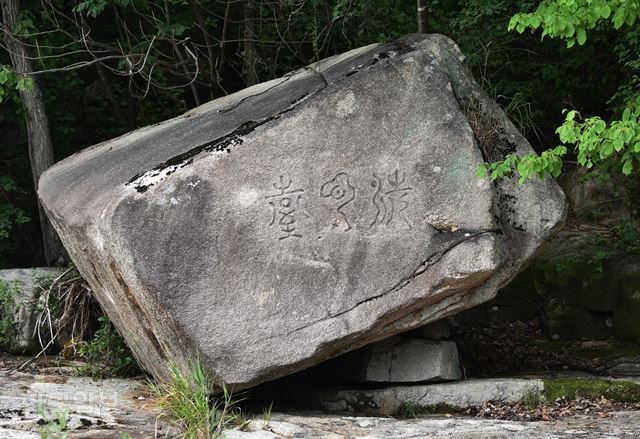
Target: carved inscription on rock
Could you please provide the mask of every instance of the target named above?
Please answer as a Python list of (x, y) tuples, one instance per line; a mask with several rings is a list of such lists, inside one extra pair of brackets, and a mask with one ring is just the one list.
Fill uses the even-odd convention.
[[(346, 173), (341, 172), (331, 179), (322, 185), (320, 192), (321, 197), (330, 197), (338, 202), (336, 209), (337, 213), (341, 216), (344, 222), (344, 230), (349, 231), (353, 228), (343, 208), (353, 201), (357, 190), (349, 183), (349, 177)], [(334, 222), (334, 226), (340, 226), (340, 224)]]
[(328, 224), (342, 232), (361, 232), (369, 234), (374, 233), (381, 228), (393, 227), (397, 230), (412, 230), (412, 225), (407, 213), (414, 188), (408, 183), (406, 173), (397, 170), (386, 174), (372, 173), (369, 183), (362, 182), (358, 185), (347, 172), (339, 172), (323, 180), (318, 189), (308, 191), (293, 184), (291, 179), (281, 176), (276, 182), (271, 184), (274, 190), (264, 197), (270, 207), (270, 226), (279, 229), (278, 239), (303, 238), (304, 231), (300, 221), (302, 217), (311, 218), (304, 207), (308, 203), (309, 209), (332, 209), (331, 214), (326, 216)]
[(375, 191), (372, 201), (376, 211), (375, 217), (370, 225), (370, 228), (379, 225), (385, 226), (389, 225), (394, 221), (400, 221), (410, 230), (412, 227), (404, 211), (410, 206), (407, 197), (414, 189), (406, 185), (406, 175), (397, 170), (385, 177), (380, 177), (375, 174), (371, 184)]
[(305, 189), (292, 187), (292, 180), (280, 175), (278, 182), (271, 184), (276, 192), (266, 196), (265, 197), (272, 209), (272, 214), (270, 226), (278, 226), (281, 233), (278, 239), (282, 240), (290, 238), (302, 238), (302, 234), (297, 231), (296, 227), (302, 206), (301, 200)]

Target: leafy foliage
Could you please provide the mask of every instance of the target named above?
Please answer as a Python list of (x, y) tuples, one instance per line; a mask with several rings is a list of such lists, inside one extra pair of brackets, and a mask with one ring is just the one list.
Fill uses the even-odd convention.
[(135, 359), (128, 347), (107, 316), (102, 316), (97, 319), (101, 327), (95, 332), (93, 340), (86, 342), (82, 342), (78, 348), (78, 356), (86, 361), (88, 364), (79, 368), (78, 373), (82, 375), (89, 375), (95, 377), (100, 377), (107, 375), (124, 376), (122, 377), (132, 376), (140, 372)]
[(528, 178), (535, 175), (543, 179), (548, 173), (556, 177), (560, 175), (562, 167), (562, 156), (566, 154), (566, 148), (563, 146), (559, 146), (551, 150), (544, 151), (539, 157), (536, 153), (531, 153), (524, 156), (519, 156), (516, 154), (509, 154), (501, 161), (490, 163), (484, 163), (478, 168), (477, 175), (482, 178), (488, 174), (492, 181), (501, 178), (513, 176), (517, 172), (520, 177), (518, 181), (520, 185)]
[(0, 65), (0, 104), (3, 100), (5, 95), (12, 89), (19, 91), (29, 92), (32, 88), (33, 84), (32, 79), (28, 77), (19, 75), (15, 73), (5, 66)]
[(23, 210), (14, 206), (10, 201), (9, 194), (18, 190), (14, 180), (10, 177), (5, 175), (0, 175), (0, 197), (4, 198), (5, 202), (0, 199), (0, 240), (8, 238), (13, 227), (17, 224), (24, 224), (29, 222), (29, 218)]
[[(616, 52), (621, 63), (633, 74), (619, 86), (618, 90), (609, 102), (622, 101), (617, 117), (608, 122), (598, 115), (582, 119), (578, 110), (565, 111), (566, 115), (563, 123), (556, 131), (563, 145), (544, 152), (541, 157), (529, 156), (521, 157), (509, 156), (498, 162), (483, 165), (477, 172), (483, 177), (489, 170), (491, 179), (511, 175), (515, 169), (520, 176), (520, 184), (533, 175), (543, 178), (548, 175), (559, 176), (563, 162), (569, 151), (568, 146), (572, 146), (579, 165), (590, 168), (596, 165), (607, 170), (616, 170), (627, 176), (632, 174), (640, 157), (640, 82), (638, 74), (640, 70), (640, 57), (636, 51), (618, 45)], [(609, 25), (618, 30), (625, 26), (632, 27), (640, 17), (640, 4), (634, 0), (544, 0), (533, 13), (518, 13), (510, 20), (509, 29), (523, 33), (527, 28), (533, 30), (542, 29), (542, 39), (546, 36), (555, 37), (565, 40), (568, 48), (576, 44), (584, 45), (587, 40), (587, 31)], [(625, 37), (627, 41), (640, 42), (636, 29), (632, 29)]]
[(568, 112), (565, 122), (557, 131), (562, 142), (576, 145), (578, 164), (590, 168), (595, 164), (608, 161), (615, 156), (619, 157), (622, 173), (629, 176), (634, 168), (634, 162), (640, 161), (640, 94), (629, 107), (625, 108), (620, 120), (613, 120), (609, 125), (599, 117), (590, 117), (581, 122), (576, 120), (580, 113), (574, 110)]
[(7, 346), (14, 343), (16, 335), (16, 330), (14, 320), (17, 307), (15, 300), (15, 296), (19, 291), (19, 285), (16, 283), (11, 283), (0, 280), (0, 345)]
[(616, 30), (625, 25), (633, 26), (640, 16), (640, 6), (636, 0), (545, 0), (540, 3), (535, 11), (531, 13), (519, 13), (513, 16), (509, 24), (509, 30), (517, 30), (520, 34), (528, 28), (533, 31), (542, 28), (542, 39), (546, 36), (557, 37), (566, 40), (568, 48), (574, 46), (576, 42), (580, 45), (584, 45), (587, 39), (587, 31), (606, 24), (612, 24)]

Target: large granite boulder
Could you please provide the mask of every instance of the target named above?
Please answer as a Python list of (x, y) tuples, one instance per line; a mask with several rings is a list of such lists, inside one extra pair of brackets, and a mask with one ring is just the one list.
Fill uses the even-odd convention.
[(521, 186), (510, 180), (495, 185), (474, 175), (485, 154), (492, 158), (508, 152), (528, 153), (532, 149), (494, 102), (490, 101), (473, 80), (455, 43), (440, 35), (410, 36), (391, 44), (369, 46), (327, 59), (301, 70), (211, 102), (174, 119), (136, 131), (85, 150), (55, 165), (41, 177), (38, 194), (76, 265), (144, 368), (158, 377), (166, 376), (170, 361), (185, 370), (191, 361), (202, 360), (216, 381), (240, 389), (292, 373), (342, 353), (436, 320), (492, 298), (499, 287), (507, 283), (563, 223), (566, 211), (564, 195), (553, 180), (530, 181)]

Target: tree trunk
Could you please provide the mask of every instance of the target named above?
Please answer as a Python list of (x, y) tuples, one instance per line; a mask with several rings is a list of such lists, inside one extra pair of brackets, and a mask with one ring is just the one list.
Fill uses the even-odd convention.
[(256, 41), (255, 28), (255, 4), (254, 0), (245, 0), (244, 9), (244, 58), (243, 73), (246, 85), (249, 86), (259, 83), (255, 69), (256, 58), (257, 58), (255, 45)]
[(418, 29), (418, 33), (427, 33), (427, 17), (426, 4), (426, 0), (417, 0), (417, 13)]
[[(20, 93), (25, 112), (30, 162), (34, 184), (36, 191), (41, 174), (54, 163), (52, 142), (50, 136), (47, 115), (45, 109), (42, 95), (36, 77), (32, 76), (32, 89), (28, 91), (21, 91)], [(8, 30), (4, 35), (4, 42), (9, 52), (13, 67), (18, 74), (28, 75), (33, 69), (25, 46), (10, 33), (16, 26), (19, 9), (19, 0), (0, 0), (0, 8), (2, 12), (2, 21), (4, 28)], [(38, 198), (37, 199), (44, 254), (46, 264), (50, 266), (63, 263), (69, 258), (59, 238), (47, 216)]]

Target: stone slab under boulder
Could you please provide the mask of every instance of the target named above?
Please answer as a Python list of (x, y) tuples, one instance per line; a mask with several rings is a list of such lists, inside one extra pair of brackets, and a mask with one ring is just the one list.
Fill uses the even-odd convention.
[(382, 341), (371, 344), (356, 351), (347, 354), (336, 360), (342, 365), (340, 378), (345, 381), (387, 383), (405, 383), (435, 381), (447, 381), (458, 380), (462, 378), (458, 352), (454, 342), (446, 341), (434, 341), (396, 337), (392, 337)]
[(255, 401), (273, 402), (277, 410), (322, 410), (335, 413), (363, 414), (373, 416), (401, 415), (404, 408), (411, 407), (416, 412), (428, 412), (438, 408), (441, 412), (444, 408), (458, 410), (481, 406), (487, 402), (496, 401), (515, 403), (532, 394), (541, 394), (544, 390), (544, 383), (542, 379), (534, 378), (492, 378), (488, 379), (473, 379), (453, 382), (403, 385), (390, 385), (383, 387), (368, 388), (354, 385), (336, 387), (324, 383), (316, 385), (281, 384), (277, 386), (270, 383), (256, 389), (252, 394)]
[(501, 401), (511, 403), (516, 403), (533, 392), (539, 394), (544, 391), (544, 382), (538, 379), (495, 378), (494, 379), (468, 380), (452, 383), (404, 386), (393, 386), (386, 388), (360, 391), (348, 390), (337, 391), (330, 399), (328, 394), (323, 395), (327, 398), (323, 404), (324, 409), (330, 411), (348, 411), (360, 413), (380, 414), (387, 415), (396, 414), (405, 406), (427, 409), (431, 407), (445, 406), (456, 409), (462, 409), (474, 406), (479, 406), (490, 401)]
[[(473, 79), (456, 44), (442, 35), (410, 36), (393, 43), (368, 46), (321, 61), (293, 73), (208, 103), (179, 117), (91, 147), (53, 166), (40, 178), (39, 197), (75, 263), (144, 368), (160, 379), (167, 376), (170, 363), (185, 371), (193, 361), (202, 360), (218, 386), (225, 384), (240, 389), (285, 376), (359, 347), (426, 324), (488, 300), (534, 256), (540, 246), (562, 226), (566, 213), (565, 196), (553, 180), (532, 180), (521, 186), (509, 179), (495, 184), (475, 176), (484, 154), (491, 159), (510, 152), (525, 154), (533, 151), (527, 141)], [(496, 135), (478, 146), (469, 117), (486, 123)]]
[(0, 348), (8, 352), (18, 354), (35, 354), (41, 349), (35, 329), (36, 321), (41, 310), (38, 306), (40, 298), (44, 288), (64, 272), (64, 269), (43, 267), (44, 268), (10, 269), (0, 270), (0, 330)]

